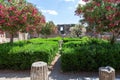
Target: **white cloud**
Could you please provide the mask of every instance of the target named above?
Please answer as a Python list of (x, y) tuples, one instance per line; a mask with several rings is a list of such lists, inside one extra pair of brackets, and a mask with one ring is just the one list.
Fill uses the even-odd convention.
[(76, 6), (75, 4), (75, 9), (78, 5), (79, 3), (81, 6), (86, 4), (87, 3), (81, 0), (79, 0), (77, 4)]
[(85, 1), (79, 0), (78, 4), (85, 5), (87, 3), (83, 2)]
[(57, 14), (59, 13), (54, 10), (41, 10), (43, 13), (47, 13), (53, 15), (59, 15)]
[(74, 0), (64, 0), (67, 2), (74, 2)]

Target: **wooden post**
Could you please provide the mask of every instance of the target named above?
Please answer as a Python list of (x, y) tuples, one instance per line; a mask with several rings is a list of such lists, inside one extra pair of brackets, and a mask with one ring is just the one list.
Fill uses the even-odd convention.
[(38, 62), (34, 62), (31, 67), (31, 80), (48, 80), (48, 73), (47, 75), (48, 70), (47, 63), (40, 61)]
[(100, 67), (99, 70), (99, 80), (115, 80), (115, 71), (112, 67), (108, 66), (106, 67)]

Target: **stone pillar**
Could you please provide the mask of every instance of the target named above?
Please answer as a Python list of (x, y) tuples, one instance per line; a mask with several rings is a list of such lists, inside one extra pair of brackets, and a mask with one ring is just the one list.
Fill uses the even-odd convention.
[(19, 37), (18, 35), (19, 40), (23, 40), (22, 34), (23, 33), (19, 32)]
[(62, 48), (63, 40), (59, 40), (59, 48)]
[(59, 52), (57, 53), (61, 53), (62, 48), (63, 40), (59, 40)]
[(40, 61), (38, 62), (34, 62), (31, 67), (31, 80), (48, 80), (48, 73), (47, 75), (48, 70), (47, 63)]
[(108, 66), (106, 67), (100, 67), (99, 70), (99, 80), (115, 80), (115, 71), (112, 67)]
[(28, 40), (28, 33), (24, 33), (25, 37), (25, 40)]

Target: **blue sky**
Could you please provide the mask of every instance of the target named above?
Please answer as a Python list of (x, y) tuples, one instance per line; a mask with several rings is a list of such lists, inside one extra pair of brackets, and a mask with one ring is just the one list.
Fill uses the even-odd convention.
[(79, 23), (79, 19), (81, 19), (77, 16), (76, 16), (74, 12), (76, 7), (78, 4), (78, 3), (83, 4), (85, 4), (81, 1), (83, 0), (26, 0), (36, 6), (42, 13), (46, 18), (46, 21), (52, 21), (56, 24), (66, 24)]

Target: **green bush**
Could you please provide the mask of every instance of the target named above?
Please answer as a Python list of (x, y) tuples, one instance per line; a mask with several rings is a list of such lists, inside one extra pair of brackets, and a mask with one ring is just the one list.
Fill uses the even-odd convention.
[(76, 38), (65, 37), (64, 39), (63, 37), (63, 42), (65, 43), (71, 41), (82, 41), (80, 40), (85, 41), (89, 41), (90, 38), (88, 37)]
[(60, 37), (56, 37), (54, 38), (47, 38), (48, 41), (58, 41), (63, 39)]
[(31, 40), (25, 41), (16, 42), (12, 44), (7, 43), (3, 44), (0, 45), (0, 69), (19, 69), (19, 70), (23, 69), (21, 70), (26, 69), (30, 69), (32, 63), (36, 61), (43, 61), (48, 63), (49, 65), (51, 61), (52, 61), (58, 50), (58, 42), (48, 41), (43, 41), (42, 39), (40, 42), (38, 38), (37, 40), (33, 39)]
[(72, 38), (66, 37), (62, 39), (64, 43), (71, 41), (78, 41), (82, 39), (80, 38)]
[(63, 46), (61, 58), (61, 62), (62, 70), (65, 71), (97, 71), (99, 67), (104, 66), (111, 66), (117, 70), (119, 70), (120, 68), (120, 44), (118, 43), (117, 43), (113, 45), (109, 44), (109, 42), (105, 40), (96, 39), (94, 38), (89, 38), (91, 39), (86, 40), (88, 39), (81, 39), (81, 41), (71, 41), (64, 44)]
[(99, 44), (104, 44), (109, 43), (109, 42), (105, 40), (98, 39), (92, 38), (84, 37), (82, 38), (77, 41), (78, 40), (73, 41), (69, 41), (65, 43), (64, 43), (63, 47), (71, 47), (71, 48), (83, 46), (88, 45), (88, 46), (94, 44), (98, 45)]

